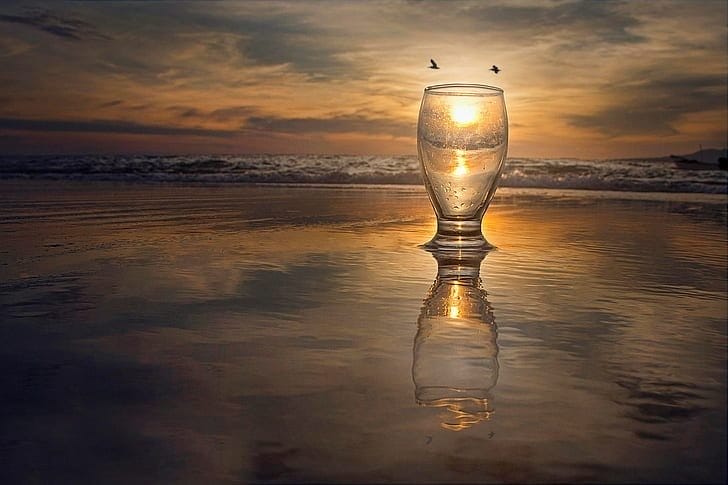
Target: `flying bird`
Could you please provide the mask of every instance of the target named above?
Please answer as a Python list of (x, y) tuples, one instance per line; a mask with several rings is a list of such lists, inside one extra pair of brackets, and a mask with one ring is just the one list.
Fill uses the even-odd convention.
[(499, 66), (494, 65), (488, 70), (495, 72), (493, 73), (498, 74), (500, 71), (501, 69), (497, 67)]
[(430, 59), (431, 66), (427, 66), (431, 69), (440, 69), (436, 62), (432, 59)]

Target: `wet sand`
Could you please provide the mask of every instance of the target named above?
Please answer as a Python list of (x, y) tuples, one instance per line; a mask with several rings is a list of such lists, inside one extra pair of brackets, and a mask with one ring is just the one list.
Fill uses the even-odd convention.
[[(435, 220), (423, 189), (409, 187), (194, 186), (0, 182), (0, 315), (3, 346), (0, 350), (0, 458), (3, 483), (35, 481), (60, 483), (107, 482), (491, 482), (720, 482), (726, 479), (726, 201), (724, 196), (503, 189), (498, 192), (485, 220), (486, 238), (498, 248), (475, 265), (476, 277), (459, 285), (439, 277), (436, 258), (418, 247), (432, 236)], [(466, 399), (439, 400), (454, 388)]]

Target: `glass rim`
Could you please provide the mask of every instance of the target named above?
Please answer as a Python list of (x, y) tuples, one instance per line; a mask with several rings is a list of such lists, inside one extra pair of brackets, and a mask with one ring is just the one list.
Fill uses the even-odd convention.
[(444, 84), (440, 84), (428, 86), (424, 89), (425, 94), (440, 95), (469, 96), (487, 96), (502, 95), (503, 91), (501, 88), (488, 85), (473, 83), (446, 83)]

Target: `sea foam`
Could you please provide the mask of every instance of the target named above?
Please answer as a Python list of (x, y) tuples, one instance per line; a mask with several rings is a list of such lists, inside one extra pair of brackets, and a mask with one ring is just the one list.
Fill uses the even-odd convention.
[[(131, 182), (240, 183), (391, 184), (417, 185), (422, 183), (417, 156), (293, 155), (180, 155), (170, 156), (148, 155), (110, 156), (96, 155), (64, 156), (0, 156), (0, 179), (15, 179), (105, 180)], [(500, 186), (512, 187), (613, 190), (648, 192), (671, 192), (726, 193), (727, 181), (726, 172), (718, 169), (689, 170), (677, 167), (673, 162), (658, 159), (600, 160), (509, 158), (506, 163)]]

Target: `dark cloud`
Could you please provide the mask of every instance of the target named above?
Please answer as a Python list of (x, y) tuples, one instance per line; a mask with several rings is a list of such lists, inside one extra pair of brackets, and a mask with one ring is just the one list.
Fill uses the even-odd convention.
[[(121, 34), (129, 43), (112, 45), (103, 56), (95, 61), (94, 68), (116, 74), (123, 74), (145, 83), (157, 83), (170, 81), (200, 81), (200, 87), (209, 87), (210, 66), (227, 65), (241, 69), (240, 76), (222, 83), (234, 85), (245, 84), (245, 69), (254, 66), (287, 66), (316, 80), (332, 78), (360, 77), (361, 70), (343, 56), (353, 48), (350, 42), (342, 42), (342, 29), (311, 20), (312, 9), (307, 15), (288, 11), (283, 3), (266, 8), (261, 4), (236, 5), (177, 3), (172, 10), (168, 4), (152, 2), (139, 7), (144, 15), (144, 23), (128, 15), (128, 5), (100, 5), (93, 10), (115, 19), (108, 27), (123, 32), (143, 33), (140, 37)], [(167, 54), (180, 46), (193, 44), (201, 52), (197, 58), (188, 59), (183, 63), (177, 62)], [(140, 40), (156, 42), (140, 45)], [(155, 29), (147, 29), (152, 24)]]
[[(341, 56), (352, 48), (351, 42), (341, 42), (342, 36), (347, 33), (336, 26), (324, 24), (315, 20), (316, 9), (309, 10), (308, 15), (283, 9), (276, 12), (271, 8), (269, 13), (264, 13), (256, 8), (254, 16), (241, 13), (231, 15), (229, 11), (220, 13), (208, 10), (204, 12), (197, 10), (190, 12), (190, 18), (194, 20), (194, 25), (203, 25), (211, 32), (238, 34), (244, 37), (237, 44), (247, 63), (259, 65), (274, 66), (287, 64), (297, 71), (319, 78), (326, 78), (331, 76), (350, 77), (356, 74), (353, 64)], [(325, 3), (317, 8), (328, 8)]]
[(269, 65), (276, 65), (289, 64), (299, 72), (325, 77), (333, 74), (342, 75), (346, 74), (350, 66), (336, 55), (346, 51), (342, 46), (342, 42), (337, 42), (323, 32), (291, 19), (282, 17), (271, 22), (248, 26), (247, 31), (251, 35), (246, 39), (240, 42), (240, 46), (246, 57), (258, 64)]
[(545, 3), (537, 5), (495, 5), (487, 3), (476, 3), (463, 8), (463, 13), (480, 24), (489, 28), (508, 30), (513, 33), (520, 32), (531, 37), (541, 37), (559, 35), (564, 31), (568, 31), (571, 38), (577, 34), (582, 42), (595, 39), (603, 42), (620, 44), (640, 42), (646, 39), (630, 30), (641, 25), (638, 20), (620, 9), (622, 2), (608, 2), (596, 0), (581, 0), (554, 4)]
[[(241, 39), (236, 45), (246, 64), (263, 65), (289, 65), (297, 71), (321, 78), (332, 76), (350, 76), (355, 74), (352, 63), (346, 60), (340, 55), (349, 51), (352, 47), (350, 42), (341, 42), (347, 31), (340, 27), (316, 22), (316, 10), (336, 7), (335, 3), (324, 3), (304, 12), (292, 10), (284, 3), (272, 3), (261, 9), (261, 4), (250, 4), (237, 11), (228, 9), (202, 8), (194, 4), (186, 6), (180, 5), (175, 14), (175, 28), (179, 31), (240, 35)], [(230, 56), (224, 46), (212, 43), (209, 47), (213, 50), (210, 55)], [(169, 8), (162, 14), (169, 16)]]
[(594, 129), (608, 136), (637, 135), (650, 134), (673, 135), (678, 133), (676, 129), (672, 127), (671, 123), (677, 117), (658, 107), (644, 107), (636, 109), (628, 106), (614, 106), (591, 115), (573, 115), (568, 118), (569, 124), (576, 127)]
[(257, 111), (256, 108), (248, 106), (237, 106), (235, 107), (223, 108), (215, 110), (210, 113), (210, 118), (220, 121), (239, 120), (243, 120), (252, 115)]
[(584, 128), (595, 129), (608, 136), (637, 135), (649, 134), (656, 135), (668, 135), (678, 133), (673, 124), (686, 114), (725, 108), (726, 86), (724, 77), (719, 75), (689, 76), (674, 76), (669, 78), (641, 80), (638, 74), (630, 83), (616, 83), (605, 89), (605, 95), (616, 103), (591, 115), (576, 114), (568, 117), (568, 122), (573, 126)]
[[(341, 42), (346, 34), (345, 28), (316, 22), (316, 10), (336, 7), (335, 3), (324, 3), (313, 8), (300, 10), (296, 4), (276, 3), (242, 3), (237, 5), (209, 4), (192, 3), (176, 3), (173, 10), (165, 3), (143, 4), (145, 23), (155, 25), (155, 29), (147, 34), (168, 41), (179, 41), (179, 34), (234, 35), (240, 38), (235, 47), (238, 57), (228, 51), (228, 45), (210, 39), (206, 40), (206, 55), (221, 62), (238, 64), (242, 67), (253, 65), (275, 66), (280, 65), (289, 65), (297, 71), (319, 78), (334, 76), (351, 76), (355, 74), (352, 64), (340, 55), (352, 49), (351, 42)], [(146, 71), (152, 67), (145, 63), (136, 66), (137, 58), (115, 58), (113, 67), (133, 70), (139, 68)], [(109, 12), (116, 12), (123, 23), (130, 17), (125, 13), (129, 6), (110, 5)], [(134, 24), (125, 27), (135, 29)], [(191, 69), (187, 65), (184, 70)]]
[(201, 116), (201, 112), (197, 109), (192, 107), (184, 109), (183, 109), (179, 111), (178, 115), (183, 118), (197, 118)]
[[(302, 11), (284, 3), (272, 3), (264, 5), (254, 3), (240, 6), (241, 10), (214, 7), (210, 8), (192, 4), (187, 6), (181, 5), (176, 9), (174, 26), (179, 31), (240, 35), (241, 39), (236, 46), (246, 62), (258, 65), (289, 65), (300, 72), (319, 77), (347, 75), (352, 64), (339, 55), (351, 49), (351, 43), (342, 41), (347, 31), (339, 26), (325, 24), (316, 21), (317, 10), (336, 7), (335, 3), (324, 3)], [(225, 46), (214, 44), (208, 45), (212, 50), (209, 55), (230, 56)], [(164, 9), (163, 16), (169, 16), (169, 9)]]
[(123, 103), (123, 101), (121, 100), (113, 100), (111, 101), (102, 103), (97, 106), (100, 108), (105, 108), (110, 107), (117, 106)]
[(490, 2), (474, 1), (449, 3), (447, 9), (442, 8), (442, 2), (425, 0), (421, 2), (409, 2), (408, 8), (402, 12), (419, 23), (426, 21), (431, 24), (434, 32), (442, 31), (492, 33), (509, 41), (533, 43), (546, 39), (554, 40), (557, 44), (566, 37), (569, 41), (562, 47), (581, 48), (601, 43), (610, 44), (624, 44), (642, 42), (648, 40), (634, 31), (642, 24), (625, 2), (617, 1), (585, 0), (520, 3), (512, 2)]
[(136, 134), (171, 135), (226, 137), (234, 135), (236, 131), (204, 129), (142, 124), (133, 122), (110, 120), (71, 121), (59, 120), (38, 120), (11, 118), (0, 118), (0, 129), (26, 131), (55, 132), (80, 132), (103, 133)]
[(249, 117), (257, 112), (257, 108), (246, 106), (237, 106), (217, 109), (212, 111), (203, 111), (193, 106), (181, 105), (177, 105), (166, 108), (169, 111), (182, 118), (194, 118), (204, 120), (211, 120), (223, 122), (230, 121), (237, 121), (240, 125)]
[(41, 10), (31, 10), (24, 14), (20, 15), (0, 14), (0, 21), (9, 23), (13, 23), (27, 25), (61, 38), (73, 40), (94, 39), (109, 40), (108, 36), (97, 31), (91, 24), (79, 19), (67, 17), (62, 17), (52, 12)]
[(236, 106), (218, 109), (211, 111), (203, 111), (195, 107), (183, 105), (177, 105), (166, 108), (178, 117), (220, 122), (228, 122), (240, 127), (241, 132), (255, 132), (256, 136), (262, 133), (272, 134), (279, 133), (296, 134), (319, 133), (351, 133), (388, 134), (394, 136), (414, 136), (415, 130), (415, 122), (404, 122), (387, 118), (376, 112), (368, 111), (366, 116), (360, 111), (353, 114), (314, 118), (292, 118), (272, 116), (261, 116), (259, 108), (252, 106)]
[(245, 128), (256, 130), (289, 133), (344, 133), (353, 132), (375, 134), (386, 134), (394, 136), (414, 136), (415, 130), (415, 124), (391, 119), (372, 119), (356, 116), (336, 116), (328, 118), (302, 118), (250, 117)]

